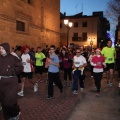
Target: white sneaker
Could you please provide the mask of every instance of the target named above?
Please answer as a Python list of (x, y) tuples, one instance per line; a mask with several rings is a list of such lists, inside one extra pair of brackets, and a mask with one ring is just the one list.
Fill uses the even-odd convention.
[(109, 87), (112, 87), (112, 83), (113, 82), (109, 83)]
[(112, 87), (112, 82), (108, 82), (108, 87)]
[(37, 82), (34, 86), (34, 92), (37, 92), (38, 90), (38, 86)]
[(73, 94), (77, 94), (77, 91), (75, 90), (74, 89)]
[(21, 113), (20, 111), (19, 113), (16, 117), (12, 117), (7, 120), (19, 120), (19, 117)]
[(55, 86), (55, 83), (53, 81), (53, 86)]
[(67, 85), (66, 81), (63, 86), (66, 87)]
[(19, 96), (24, 96), (23, 92), (21, 91), (17, 93)]
[(74, 74), (75, 69), (74, 71), (73, 69), (72, 74)]
[(98, 93), (97, 91), (96, 96), (99, 97), (100, 95), (99, 91)]
[(84, 88), (80, 88), (80, 91), (83, 92), (84, 90)]
[(97, 91), (97, 87), (95, 87), (94, 90)]
[(120, 87), (120, 83), (119, 81), (118, 87)]

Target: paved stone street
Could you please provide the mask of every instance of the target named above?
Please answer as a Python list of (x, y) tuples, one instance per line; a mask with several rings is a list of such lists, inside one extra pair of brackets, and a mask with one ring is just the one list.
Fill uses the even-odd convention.
[(120, 106), (120, 97), (119, 92), (118, 83), (120, 80), (120, 78), (116, 77), (118, 76), (116, 72), (115, 72), (113, 85), (114, 86), (109, 88), (106, 83), (107, 83), (106, 79), (105, 78), (105, 74), (103, 77), (101, 86), (101, 93), (100, 97), (96, 97), (94, 89), (94, 83), (93, 78), (90, 78), (86, 80), (86, 86), (85, 93), (77, 95), (79, 96), (80, 101), (77, 105), (72, 114), (70, 115), (68, 120), (101, 120), (120, 120), (120, 110), (119, 112)]
[[(46, 83), (45, 81), (40, 83), (39, 84), (39, 88), (38, 92), (34, 93), (33, 90), (33, 86), (27, 81), (26, 80), (25, 89), (25, 96), (23, 97), (18, 97), (18, 99), (21, 110), (20, 120), (80, 120), (78, 119), (85, 120), (120, 120), (120, 112), (118, 111), (120, 107), (120, 97), (118, 94), (119, 91), (118, 86), (118, 79), (116, 73), (115, 75), (114, 84), (113, 82), (113, 87), (109, 88), (108, 89), (106, 82), (106, 80), (103, 76), (102, 82), (101, 95), (100, 97), (96, 97), (95, 95), (93, 78), (90, 78), (90, 73), (86, 72), (85, 90), (82, 94), (79, 90), (78, 95), (73, 95), (71, 90), (72, 89), (68, 87), (64, 88), (64, 92), (61, 94), (59, 90), (55, 85), (54, 90), (54, 96), (52, 99), (48, 100), (46, 98), (47, 94)], [(2, 113), (1, 111), (0, 114), (0, 120), (3, 120)], [(46, 80), (46, 72), (44, 75), (44, 80)], [(61, 72), (61, 77), (63, 83), (63, 76)]]
[[(78, 102), (79, 101), (78, 96), (72, 94), (71, 88), (68, 87), (63, 90), (65, 91), (61, 94), (59, 90), (55, 85), (54, 88), (54, 97), (52, 99), (48, 100), (46, 99), (47, 95), (46, 78), (46, 72), (44, 75), (44, 79), (45, 81), (40, 83), (39, 81), (39, 88), (38, 92), (34, 93), (33, 90), (33, 86), (27, 81), (26, 80), (25, 87), (25, 96), (23, 97), (18, 97), (18, 100), (21, 110), (20, 120), (64, 120), (68, 118), (69, 112), (70, 114), (72, 109), (73, 111), (73, 109)], [(0, 120), (3, 120), (2, 116), (2, 112), (0, 112)], [(63, 76), (62, 74), (61, 76)]]

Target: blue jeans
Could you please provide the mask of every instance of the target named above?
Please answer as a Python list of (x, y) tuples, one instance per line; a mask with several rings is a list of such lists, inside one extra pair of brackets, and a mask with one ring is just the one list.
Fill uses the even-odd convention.
[(81, 70), (75, 70), (73, 76), (73, 81), (74, 79), (73, 84), (72, 90), (76, 90), (77, 92), (78, 88), (78, 79), (80, 83), (80, 87), (83, 88), (84, 88), (84, 79), (85, 79), (84, 75), (81, 75)]

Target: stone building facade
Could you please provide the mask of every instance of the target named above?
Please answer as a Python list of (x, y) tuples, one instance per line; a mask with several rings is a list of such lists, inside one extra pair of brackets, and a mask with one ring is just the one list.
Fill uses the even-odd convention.
[(59, 46), (60, 42), (60, 0), (0, 0), (0, 43), (6, 42), (10, 43), (11, 46), (22, 45), (28, 45), (35, 48), (38, 46), (42, 46), (43, 47), (47, 45), (56, 44), (54, 45)]
[[(107, 30), (109, 30), (109, 21), (104, 17), (103, 12), (104, 11), (99, 11), (97, 12), (93, 12), (91, 16), (83, 15), (83, 13), (82, 12), (75, 15), (70, 16), (66, 16), (65, 12), (63, 15), (61, 12), (60, 17), (61, 17), (60, 22), (60, 34), (61, 32), (60, 38), (60, 42), (61, 46), (67, 46), (67, 41), (68, 43), (68, 45), (75, 45), (84, 46), (84, 47), (88, 46), (96, 48), (97, 47), (102, 47), (103, 45), (101, 46), (102, 42), (105, 42), (107, 38)], [(73, 27), (68, 27), (68, 23), (67, 26), (64, 24), (64, 20), (68, 20), (68, 21), (73, 23), (72, 26)]]

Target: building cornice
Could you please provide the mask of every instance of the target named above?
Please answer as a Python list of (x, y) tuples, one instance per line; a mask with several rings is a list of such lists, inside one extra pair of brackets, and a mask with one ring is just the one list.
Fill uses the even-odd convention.
[(12, 22), (16, 22), (16, 19), (14, 18), (10, 18), (12, 17), (2, 14), (0, 14), (0, 19), (6, 20)]

